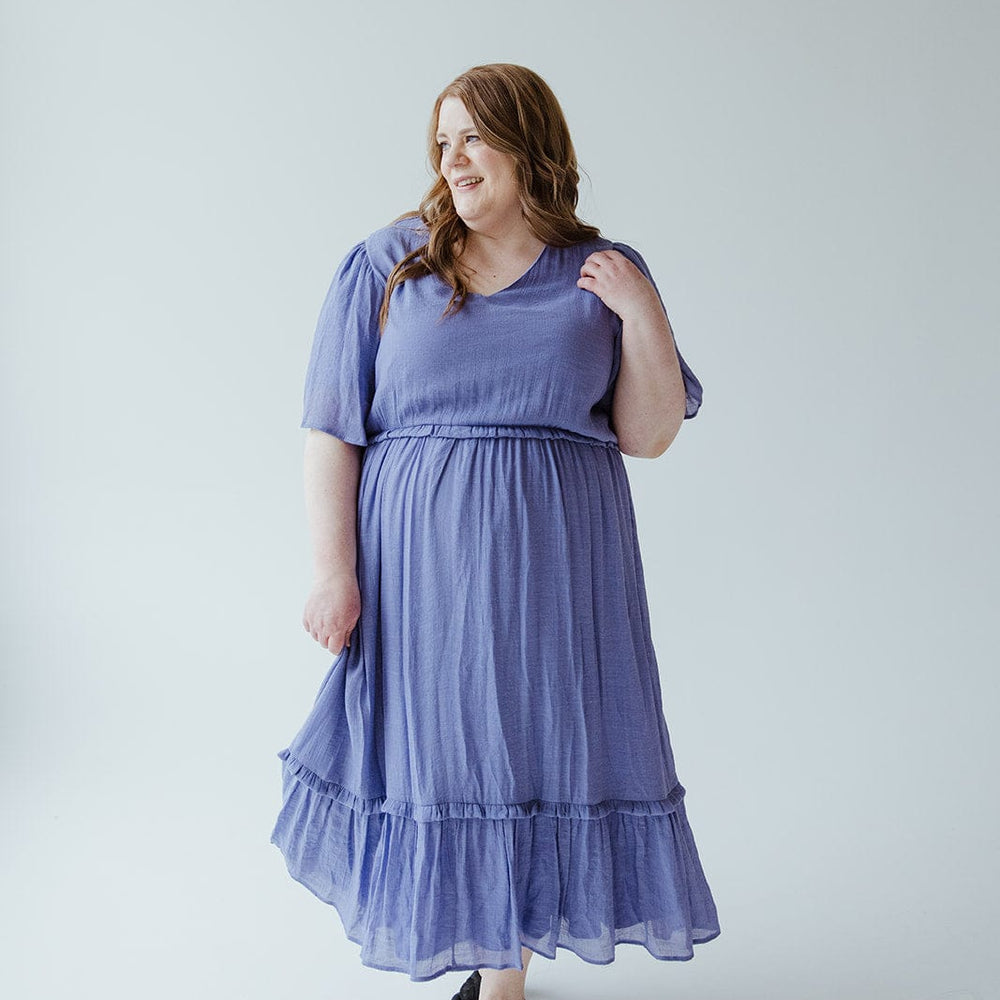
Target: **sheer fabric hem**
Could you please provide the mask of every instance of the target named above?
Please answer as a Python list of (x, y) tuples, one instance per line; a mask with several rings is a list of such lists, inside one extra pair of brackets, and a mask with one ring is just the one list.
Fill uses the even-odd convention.
[(360, 946), (363, 966), (406, 974), (413, 981), (428, 981), (454, 969), (521, 968), (521, 945), (553, 960), (561, 947), (592, 964), (611, 964), (618, 944), (639, 944), (658, 960), (690, 960), (694, 946), (720, 935), (715, 907), (703, 873), (681, 797), (670, 811), (629, 812), (612, 809), (587, 817), (538, 811), (497, 816), (451, 815), (430, 821), (383, 809), (388, 800), (360, 798), (316, 776), (283, 751), (284, 802), (270, 839), (283, 854), (290, 876), (337, 910), (348, 939)]

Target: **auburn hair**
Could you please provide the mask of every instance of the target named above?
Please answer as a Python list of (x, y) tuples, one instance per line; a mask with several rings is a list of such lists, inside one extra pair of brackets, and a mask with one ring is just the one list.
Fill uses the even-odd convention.
[(563, 111), (550, 87), (538, 74), (525, 67), (504, 62), (477, 66), (462, 73), (444, 88), (435, 101), (428, 131), (428, 157), (437, 178), (424, 196), (417, 211), (406, 212), (395, 220), (419, 217), (428, 229), (429, 241), (404, 256), (389, 274), (379, 316), (380, 332), (387, 321), (391, 295), (396, 286), (411, 278), (436, 273), (454, 289), (442, 317), (461, 310), (469, 290), (458, 264), (469, 230), (456, 212), (448, 183), (441, 173), (442, 151), (436, 138), (441, 104), (449, 96), (460, 98), (485, 144), (513, 157), (523, 216), (534, 235), (549, 246), (569, 246), (601, 236), (599, 229), (580, 220), (576, 214), (579, 179), (576, 156)]

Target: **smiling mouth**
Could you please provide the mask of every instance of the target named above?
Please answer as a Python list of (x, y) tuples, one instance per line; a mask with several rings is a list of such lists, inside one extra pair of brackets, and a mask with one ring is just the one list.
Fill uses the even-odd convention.
[(456, 184), (456, 189), (467, 189), (476, 185), (485, 179), (481, 177), (477, 177), (473, 178), (466, 178)]

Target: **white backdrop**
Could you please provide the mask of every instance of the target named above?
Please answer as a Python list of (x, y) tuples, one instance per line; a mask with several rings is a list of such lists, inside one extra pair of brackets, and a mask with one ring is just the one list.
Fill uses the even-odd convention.
[(628, 458), (668, 721), (692, 825), (724, 930), (686, 963), (657, 962), (638, 945), (622, 945), (610, 967), (535, 957), (528, 976), (528, 1000), (574, 998), (728, 1000), (982, 1000), (1000, 997), (996, 764), (998, 351), (997, 6), (984, 2), (625, 2), (385, 3), (23, 1), (2, 3), (3, 413), (3, 911), (0, 992), (12, 998), (450, 998), (464, 972), (424, 984), (362, 967), (334, 912), (290, 879), (268, 835), (280, 804), (278, 751), (301, 725), (330, 659), (300, 627), (310, 568), (301, 485), (301, 390), (314, 323), (334, 267), (352, 243), (416, 204), (428, 181), (423, 137), (434, 95), (459, 71), (481, 62), (516, 61), (540, 71), (563, 103), (586, 175), (580, 214), (644, 253), (662, 290), (680, 347), (705, 386), (704, 408), (658, 461)]

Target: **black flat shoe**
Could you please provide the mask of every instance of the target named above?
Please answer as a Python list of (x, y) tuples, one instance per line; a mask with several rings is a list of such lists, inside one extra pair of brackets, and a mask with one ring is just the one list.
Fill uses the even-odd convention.
[(478, 1000), (480, 991), (481, 975), (479, 971), (475, 970), (462, 985), (458, 993), (453, 996), (451, 1000)]

